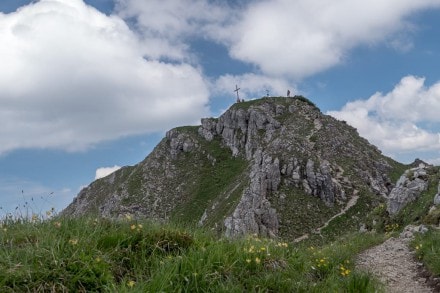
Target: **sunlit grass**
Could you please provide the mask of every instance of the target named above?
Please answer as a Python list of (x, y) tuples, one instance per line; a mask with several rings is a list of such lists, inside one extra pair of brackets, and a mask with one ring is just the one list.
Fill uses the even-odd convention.
[(128, 216), (124, 220), (54, 218), (39, 220), (2, 221), (0, 228), (0, 292), (42, 291), (55, 292), (65, 291), (76, 292), (177, 292), (324, 292), (330, 288), (332, 292), (374, 292), (380, 289), (380, 285), (368, 275), (356, 271), (354, 267), (354, 257), (360, 251), (383, 240), (379, 235), (355, 236), (321, 247), (300, 246), (280, 240), (261, 239), (255, 236), (235, 240), (217, 237), (205, 231), (186, 229), (170, 225), (159, 225), (148, 222), (139, 222)]
[(417, 258), (425, 264), (429, 271), (435, 275), (440, 275), (440, 231), (438, 230), (430, 229), (427, 233), (423, 234), (417, 234), (415, 238), (411, 243), (411, 247), (414, 249)]

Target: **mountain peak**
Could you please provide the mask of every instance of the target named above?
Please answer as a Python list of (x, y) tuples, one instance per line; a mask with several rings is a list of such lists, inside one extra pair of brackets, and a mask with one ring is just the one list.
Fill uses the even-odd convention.
[(135, 216), (165, 221), (171, 220), (190, 222), (209, 227), (231, 236), (253, 233), (271, 237), (280, 236), (293, 239), (316, 230), (350, 203), (364, 209), (380, 200), (392, 187), (390, 176), (400, 164), (382, 155), (378, 149), (360, 136), (354, 128), (323, 113), (309, 100), (301, 96), (289, 97), (268, 97), (234, 104), (218, 118), (204, 118), (198, 127), (178, 127), (167, 132), (166, 136), (146, 159), (135, 166), (124, 168), (107, 177), (94, 182), (79, 194), (63, 214), (75, 216), (92, 213), (108, 217), (121, 217), (128, 213)]

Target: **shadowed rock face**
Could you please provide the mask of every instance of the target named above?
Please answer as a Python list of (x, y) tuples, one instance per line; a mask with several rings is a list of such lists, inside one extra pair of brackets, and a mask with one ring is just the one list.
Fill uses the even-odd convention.
[[(105, 178), (96, 181), (81, 191), (73, 203), (62, 212), (66, 215), (76, 216), (93, 213), (108, 217), (122, 217), (125, 213), (157, 220), (186, 220), (215, 228), (231, 236), (254, 233), (266, 236), (278, 236), (287, 225), (292, 225), (289, 215), (295, 215), (306, 206), (311, 209), (321, 202), (329, 217), (337, 213), (340, 206), (347, 202), (354, 192), (361, 189), (375, 196), (386, 196), (393, 186), (388, 177), (389, 172), (399, 164), (381, 155), (380, 151), (358, 135), (356, 130), (345, 123), (323, 114), (312, 103), (301, 97), (289, 98), (267, 98), (236, 104), (218, 118), (204, 118), (200, 127), (182, 127), (171, 130), (147, 158), (136, 166), (124, 168)], [(305, 194), (307, 202), (294, 204), (288, 199), (295, 199), (297, 194)], [(315, 220), (316, 228), (327, 219), (323, 217)], [(300, 225), (301, 219), (297, 218), (293, 224)]]

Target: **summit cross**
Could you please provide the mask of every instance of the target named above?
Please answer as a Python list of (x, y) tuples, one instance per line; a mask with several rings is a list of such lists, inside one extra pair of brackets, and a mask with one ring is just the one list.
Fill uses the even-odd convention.
[(237, 96), (237, 102), (240, 102), (239, 96), (239, 92), (237, 92), (241, 89), (237, 87), (239, 86), (236, 85), (236, 89), (234, 91), (236, 92)]

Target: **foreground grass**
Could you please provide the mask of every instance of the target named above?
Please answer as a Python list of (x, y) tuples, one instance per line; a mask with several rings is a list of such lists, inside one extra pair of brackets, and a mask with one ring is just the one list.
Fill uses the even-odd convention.
[(124, 220), (114, 221), (99, 219), (56, 219), (41, 221), (37, 219), (26, 221), (15, 220), (2, 222), (0, 230), (0, 292), (7, 292), (52, 292), (258, 292), (375, 292), (381, 289), (380, 285), (368, 275), (354, 270), (354, 257), (361, 251), (383, 240), (382, 236), (370, 234), (354, 235), (331, 244), (320, 247), (295, 246), (287, 242), (251, 237), (233, 240), (215, 237), (203, 231), (183, 229), (171, 226), (161, 226), (145, 222), (137, 222), (128, 217)]
[(411, 243), (412, 248), (416, 251), (416, 257), (424, 263), (426, 267), (433, 275), (438, 276), (440, 275), (440, 231), (431, 228), (427, 233), (423, 234), (417, 234), (415, 238)]

